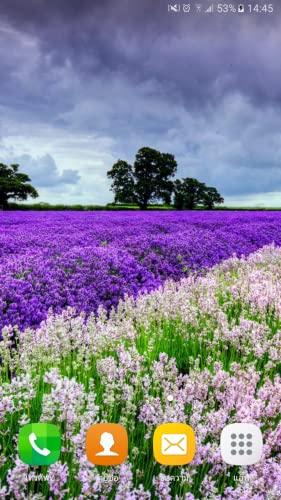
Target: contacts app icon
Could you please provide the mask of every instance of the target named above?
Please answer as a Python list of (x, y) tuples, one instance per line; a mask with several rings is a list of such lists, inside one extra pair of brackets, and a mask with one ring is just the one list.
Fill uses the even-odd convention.
[(102, 423), (91, 426), (88, 430), (86, 437), (86, 452), (88, 460), (94, 464), (107, 466), (120, 464), (126, 460), (128, 453), (128, 436), (125, 428), (121, 424)]

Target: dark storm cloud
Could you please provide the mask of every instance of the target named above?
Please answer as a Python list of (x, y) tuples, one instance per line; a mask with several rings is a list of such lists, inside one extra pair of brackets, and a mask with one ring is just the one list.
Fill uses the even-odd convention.
[[(42, 125), (42, 136), (46, 133), (43, 126), (53, 127), (53, 139), (48, 135), (50, 146), (54, 143), (57, 129), (79, 137), (82, 157), (84, 150), (83, 136), (94, 135), (107, 145), (107, 157), (124, 157), (132, 162), (136, 149), (146, 144), (174, 153), (179, 163), (179, 176), (192, 175), (217, 186), (227, 195), (268, 192), (281, 189), (279, 170), (281, 163), (281, 125), (279, 116), (281, 100), (281, 61), (279, 53), (281, 42), (280, 15), (277, 4), (274, 15), (172, 15), (168, 13), (166, 0), (108, 0), (104, 1), (86, 0), (2, 0), (0, 7), (0, 66), (5, 78), (0, 79), (0, 103), (2, 107), (2, 135), (12, 137), (23, 133), (19, 123), (25, 123), (31, 138)], [(51, 179), (78, 181), (77, 172), (65, 169), (65, 173), (57, 171)], [(54, 173), (54, 166), (47, 162), (44, 166)], [(109, 165), (104, 162), (103, 167), (104, 176)], [(88, 156), (92, 153), (87, 143)]]
[(12, 25), (35, 35), (40, 41), (51, 65), (58, 67), (63, 66), (67, 57), (84, 78), (101, 74), (110, 78), (112, 73), (121, 72), (136, 84), (153, 78), (162, 83), (168, 98), (171, 93), (187, 106), (200, 105), (204, 101), (216, 103), (224, 93), (236, 89), (245, 93), (258, 103), (263, 104), (269, 101), (281, 104), (281, 88), (279, 84), (281, 76), (281, 60), (279, 56), (279, 49), (281, 40), (280, 17), (278, 11), (274, 15), (230, 16), (220, 15), (210, 16), (187, 15), (173, 16), (167, 12), (167, 2), (163, 0), (152, 1), (110, 0), (100, 2), (89, 0), (80, 1), (76, 0), (36, 0), (24, 2), (20, 0), (5, 0), (1, 2), (0, 11), (2, 19), (9, 21)]

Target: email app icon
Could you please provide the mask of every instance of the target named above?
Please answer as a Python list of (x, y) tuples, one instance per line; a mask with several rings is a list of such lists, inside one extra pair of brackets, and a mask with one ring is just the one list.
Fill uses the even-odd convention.
[(166, 423), (168, 424), (163, 424), (157, 427), (154, 433), (153, 440), (153, 449), (155, 460), (161, 464), (166, 465), (184, 465), (192, 461), (195, 455), (196, 443), (195, 433), (190, 425), (179, 423)]

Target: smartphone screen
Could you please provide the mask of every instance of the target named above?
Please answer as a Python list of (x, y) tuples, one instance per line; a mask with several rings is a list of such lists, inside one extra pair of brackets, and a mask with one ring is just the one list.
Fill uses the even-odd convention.
[(122, 500), (281, 500), (281, 124), (280, 3), (198, 0), (170, 3), (165, 0), (79, 0), (2, 0), (0, 7), (0, 100), (1, 118), (0, 153), (0, 499), (69, 500), (97, 499)]

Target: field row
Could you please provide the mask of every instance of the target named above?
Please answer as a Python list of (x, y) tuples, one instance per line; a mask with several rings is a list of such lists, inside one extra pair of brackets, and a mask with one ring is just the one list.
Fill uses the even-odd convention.
[(0, 300), (0, 331), (5, 324), (18, 325), (20, 329), (30, 326), (37, 326), (45, 319), (50, 308), (57, 314), (69, 306), (89, 314), (97, 311), (101, 304), (108, 310), (117, 306), (119, 301), (127, 294), (136, 297), (138, 293), (156, 289), (168, 279), (178, 280), (182, 277), (198, 272), (203, 273), (209, 268), (236, 253), (237, 256), (247, 255), (261, 247), (274, 241), (277, 245), (281, 245), (281, 212), (221, 212), (115, 213), (101, 212), (97, 213), (33, 212), (0, 213), (0, 273), (1, 277)]

